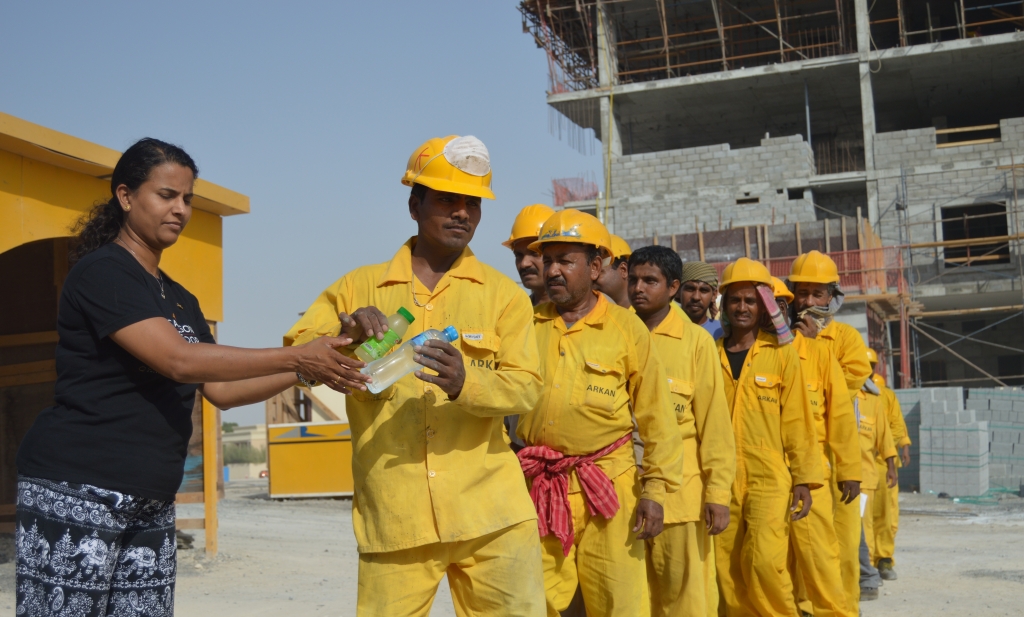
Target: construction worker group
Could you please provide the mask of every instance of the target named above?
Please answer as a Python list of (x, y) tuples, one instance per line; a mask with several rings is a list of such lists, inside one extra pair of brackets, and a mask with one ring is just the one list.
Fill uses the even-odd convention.
[(507, 242), (526, 293), (510, 279), (478, 260), (468, 246), (483, 215), (482, 199), (493, 199), (489, 152), (475, 136), (431, 138), (411, 154), (402, 183), (411, 189), (407, 208), (418, 229), (389, 262), (356, 268), (326, 289), (285, 336), (288, 345), (342, 332), (357, 344), (387, 332), (387, 316), (404, 306), (415, 318), (405, 337), (453, 325), (460, 335), (455, 343), (429, 340), (414, 349), (421, 369), (379, 393), (329, 384), (347, 394), (353, 446), (353, 522), (359, 550), (358, 614), (362, 616), (427, 616), (442, 578), (446, 575), (457, 614), (534, 616), (585, 613), (591, 616), (857, 616), (860, 601), (876, 597), (881, 579), (896, 579), (893, 556), (898, 513), (896, 467), (909, 462), (909, 439), (895, 396), (872, 370), (879, 360), (857, 330), (834, 319), (843, 299), (838, 268), (829, 256), (813, 250), (796, 258), (785, 282), (772, 276), (764, 264), (743, 257), (720, 269), (701, 262), (685, 262), (667, 246), (632, 248), (589, 213), (531, 204), (518, 213)]

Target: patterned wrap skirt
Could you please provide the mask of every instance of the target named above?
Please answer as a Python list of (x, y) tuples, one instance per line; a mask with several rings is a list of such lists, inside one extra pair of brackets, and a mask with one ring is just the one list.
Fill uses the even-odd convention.
[(173, 501), (161, 501), (133, 496), (89, 485), (19, 477), (16, 510), (16, 615), (27, 617), (169, 617), (173, 616), (176, 565), (175, 510)]

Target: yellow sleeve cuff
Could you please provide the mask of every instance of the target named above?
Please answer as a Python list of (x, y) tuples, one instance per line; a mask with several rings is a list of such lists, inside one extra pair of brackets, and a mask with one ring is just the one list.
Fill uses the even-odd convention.
[(715, 489), (708, 487), (705, 492), (705, 502), (711, 504), (729, 507), (731, 500), (731, 491), (724, 489)]
[(643, 483), (643, 491), (640, 496), (640, 499), (646, 499), (664, 506), (667, 491), (665, 481), (656, 479), (651, 479)]
[(900, 448), (906, 446), (910, 446), (912, 442), (910, 441), (909, 437), (905, 437), (901, 439), (900, 439), (898, 445), (897, 443), (897, 448)]

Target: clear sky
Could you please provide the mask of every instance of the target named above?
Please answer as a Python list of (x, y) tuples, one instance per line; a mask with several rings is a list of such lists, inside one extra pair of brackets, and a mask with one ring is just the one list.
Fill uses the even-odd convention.
[[(551, 204), (551, 179), (586, 173), (601, 179), (601, 156), (583, 156), (548, 132), (546, 57), (523, 30), (516, 0), (405, 2), (183, 2), (5, 3), (0, 32), (0, 111), (118, 150), (147, 135), (180, 144), (197, 160), (202, 177), (250, 196), (252, 213), (224, 220), (225, 320), (219, 332), (223, 344), (254, 347), (280, 346), (281, 336), (322, 290), (353, 267), (388, 260), (415, 228), (406, 208), (408, 189), (399, 184), (409, 154), (428, 137), (473, 134), (485, 142), (492, 156), (494, 202), (485, 201), (483, 219), (471, 246), (481, 259), (517, 280), (510, 252), (501, 245), (520, 206), (538, 202)], [(224, 412), (225, 421), (263, 422), (263, 404)]]

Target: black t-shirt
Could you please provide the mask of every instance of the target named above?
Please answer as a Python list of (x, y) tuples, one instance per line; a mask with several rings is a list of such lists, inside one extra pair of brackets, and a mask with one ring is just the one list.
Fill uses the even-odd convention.
[(732, 352), (726, 350), (726, 355), (729, 362), (734, 381), (738, 380), (740, 376), (743, 365), (749, 352), (749, 348), (743, 350)]
[(108, 244), (82, 258), (71, 270), (64, 284), (59, 306), (57, 330), (55, 405), (42, 411), (21, 444), (16, 463), (20, 475), (87, 484), (152, 499), (173, 500), (182, 480), (187, 448), (192, 431), (191, 417), (198, 384), (180, 384), (155, 372), (111, 340), (108, 335), (137, 322), (156, 317), (166, 318), (189, 343), (215, 343), (195, 296), (162, 273), (165, 298), (161, 297), (160, 283), (126, 250), (117, 244)]

